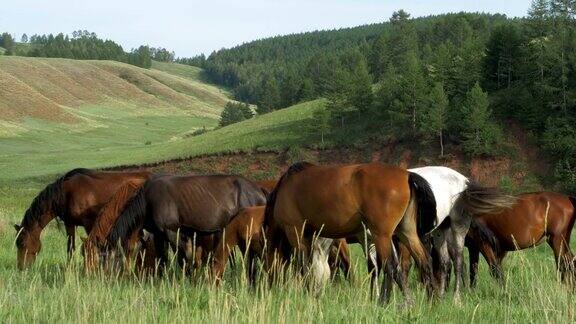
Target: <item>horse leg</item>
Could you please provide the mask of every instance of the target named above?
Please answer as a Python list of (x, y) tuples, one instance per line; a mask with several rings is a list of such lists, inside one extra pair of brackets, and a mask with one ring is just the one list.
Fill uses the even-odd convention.
[(168, 261), (168, 253), (166, 243), (167, 239), (165, 234), (160, 232), (155, 232), (153, 238), (154, 242), (154, 246), (157, 260), (157, 274), (162, 275), (165, 269), (164, 269)]
[(438, 292), (439, 296), (443, 296), (447, 289), (449, 283), (447, 279), (448, 274), (450, 270), (450, 255), (448, 250), (447, 233), (447, 229), (439, 228), (432, 233), (433, 237), (433, 242), (434, 255), (437, 259), (433, 264), (437, 266), (434, 269), (434, 276), (436, 280)]
[(479, 259), (480, 252), (476, 246), (475, 243), (472, 243), (468, 245), (469, 257), (469, 268), (470, 274), (469, 272), (470, 280), (470, 287), (475, 289), (476, 285), (476, 279), (478, 271), (478, 267)]
[[(412, 259), (410, 249), (404, 243), (400, 242), (399, 242), (398, 246), (400, 265), (400, 270), (402, 274), (402, 277), (406, 282), (408, 277), (412, 266)], [(423, 278), (422, 279), (424, 284), (425, 279)]]
[(561, 275), (561, 280), (565, 282), (567, 273), (570, 268), (570, 264), (572, 261), (572, 254), (568, 245), (565, 240), (564, 235), (554, 233), (550, 235), (549, 234), (548, 243), (553, 249), (557, 268)]
[[(406, 254), (414, 259), (418, 267), (429, 297), (433, 296), (434, 286), (432, 275), (432, 268), (430, 255), (427, 252), (418, 235), (416, 230), (416, 226), (414, 222), (409, 222), (403, 221), (399, 227), (398, 235), (404, 246)], [(403, 281), (406, 281), (405, 277)]]
[(392, 282), (394, 279), (394, 275), (395, 270), (394, 265), (392, 259), (392, 235), (385, 233), (381, 233), (377, 235), (373, 232), (374, 245), (376, 250), (377, 260), (376, 268), (381, 269), (385, 266), (386, 274), (381, 287), (380, 303), (385, 304), (389, 302), (391, 296), (392, 290)]
[(471, 218), (460, 211), (461, 212), (451, 213), (450, 218), (450, 231), (451, 235), (449, 245), (454, 267), (454, 273), (456, 277), (456, 285), (454, 289), (454, 298), (458, 303), (460, 299), (460, 294), (464, 285), (464, 243), (466, 239), (466, 235), (470, 226)]
[(361, 246), (365, 256), (367, 264), (367, 270), (370, 275), (371, 279), (370, 289), (370, 293), (372, 297), (379, 295), (377, 284), (379, 276), (379, 268), (377, 265), (376, 249), (373, 243), (371, 234), (368, 230), (364, 229), (357, 237), (357, 241), (361, 242)]
[(67, 225), (69, 224), (65, 225), (67, 236), (67, 250), (68, 260), (70, 260), (71, 259), (75, 249), (75, 226), (73, 225)]

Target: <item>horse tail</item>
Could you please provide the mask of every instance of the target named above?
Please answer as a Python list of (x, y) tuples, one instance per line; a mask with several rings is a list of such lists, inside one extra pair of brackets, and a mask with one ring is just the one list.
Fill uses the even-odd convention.
[[(88, 236), (88, 240), (99, 241), (104, 241), (109, 233), (112, 227), (125, 207), (126, 207), (129, 200), (135, 196), (142, 185), (145, 181), (145, 179), (135, 179), (128, 181), (119, 188), (99, 212), (93, 227)], [(96, 242), (100, 244), (104, 242)]]
[(145, 184), (138, 191), (126, 204), (122, 212), (112, 227), (107, 239), (107, 243), (113, 245), (119, 242), (123, 244), (129, 239), (130, 235), (135, 231), (138, 226), (143, 224), (145, 218), (147, 206), (145, 191)]
[(499, 213), (506, 209), (512, 208), (517, 203), (517, 198), (513, 196), (502, 193), (498, 188), (492, 187), (485, 187), (473, 181), (468, 181), (466, 189), (459, 196), (458, 201), (464, 209), (464, 210), (474, 216), (485, 214), (492, 214)]
[(492, 230), (486, 226), (486, 225), (474, 218), (473, 217), (470, 225), (468, 234), (471, 238), (476, 239), (484, 243), (487, 243), (492, 249), (497, 256), (501, 248), (500, 247), (499, 240)]
[(419, 236), (421, 237), (431, 232), (436, 226), (437, 218), (436, 199), (428, 181), (418, 174), (409, 171), (409, 177), (408, 179), (411, 190), (411, 192), (415, 194), (415, 198), (417, 205), (417, 231)]
[(267, 225), (269, 221), (273, 219), (274, 207), (277, 199), (277, 195), (280, 188), (287, 178), (292, 175), (300, 172), (306, 169), (311, 166), (315, 166), (313, 164), (306, 162), (297, 162), (290, 166), (286, 172), (280, 178), (272, 191), (268, 194), (265, 210), (264, 224)]

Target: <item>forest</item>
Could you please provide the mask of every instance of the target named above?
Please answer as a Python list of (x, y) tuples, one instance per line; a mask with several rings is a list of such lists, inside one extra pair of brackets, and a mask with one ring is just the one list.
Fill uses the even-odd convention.
[(177, 61), (203, 67), (211, 81), (232, 89), (236, 99), (256, 105), (259, 114), (287, 107), (299, 102), (321, 97), (329, 98), (328, 109), (315, 114), (323, 142), (325, 133), (342, 142), (384, 138), (411, 143), (434, 145), (440, 156), (446, 154), (445, 144), (458, 148), (469, 156), (498, 156), (506, 153), (506, 130), (511, 122), (520, 125), (541, 148), (553, 165), (554, 182), (562, 184), (564, 190), (576, 192), (576, 61), (576, 2), (560, 0), (534, 0), (525, 18), (510, 19), (505, 16), (474, 13), (458, 13), (412, 19), (407, 11), (399, 10), (385, 23), (338, 30), (322, 31), (269, 38), (214, 52), (207, 58), (201, 56)]
[(60, 33), (55, 36), (51, 34), (45, 35), (34, 35), (30, 37), (23, 33), (20, 43), (16, 43), (12, 35), (5, 32), (0, 37), (0, 46), (6, 49), (6, 55), (17, 55), (33, 57), (66, 58), (82, 60), (112, 60), (126, 63), (145, 68), (150, 68), (153, 60), (168, 62), (174, 61), (175, 53), (163, 48), (156, 48), (143, 45), (131, 50), (130, 52), (125, 52), (121, 46), (112, 40), (105, 40), (100, 38), (94, 33), (85, 30), (73, 31), (71, 36)]

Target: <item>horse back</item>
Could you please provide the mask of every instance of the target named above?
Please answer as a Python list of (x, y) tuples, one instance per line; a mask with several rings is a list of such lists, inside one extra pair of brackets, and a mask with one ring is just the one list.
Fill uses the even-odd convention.
[[(401, 205), (405, 209), (410, 197), (410, 190), (408, 182), (408, 173), (405, 169), (378, 163), (338, 166), (312, 166), (288, 177), (278, 189), (278, 195), (274, 208), (275, 218), (281, 218), (286, 223), (297, 223), (303, 219), (316, 230), (324, 226), (326, 235), (331, 235), (330, 228), (345, 232), (356, 232), (362, 225), (361, 216), (370, 213), (381, 213), (385, 211), (375, 211), (381, 207), (386, 208), (387, 204), (396, 206)], [(343, 233), (332, 233), (336, 236)], [(391, 203), (399, 200), (399, 203)]]
[(213, 232), (222, 230), (238, 212), (240, 208), (266, 204), (266, 198), (259, 186), (240, 176), (166, 176), (149, 180), (145, 188), (146, 199), (150, 206), (156, 225), (174, 230), (181, 227), (200, 232)]
[(150, 173), (146, 172), (133, 172), (91, 171), (89, 172), (76, 174), (67, 179), (63, 185), (67, 204), (66, 208), (68, 212), (65, 216), (66, 221), (73, 224), (84, 226), (90, 228), (95, 220), (101, 209), (113, 196), (119, 188), (128, 182), (137, 182), (142, 183), (149, 177)]

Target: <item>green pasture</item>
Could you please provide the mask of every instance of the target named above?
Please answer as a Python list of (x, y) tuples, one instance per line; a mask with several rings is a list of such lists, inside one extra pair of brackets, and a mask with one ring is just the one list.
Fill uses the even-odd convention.
[[(46, 122), (28, 121), (24, 124), (23, 130), (13, 130), (14, 136), (0, 137), (0, 182), (61, 173), (76, 167), (87, 167), (91, 168), (152, 162), (196, 155), (228, 152), (249, 151), (255, 149), (279, 149), (283, 147), (304, 142), (311, 126), (310, 119), (314, 110), (324, 108), (324, 100), (319, 100), (302, 104), (270, 114), (255, 117), (249, 120), (197, 136), (191, 136), (194, 130), (204, 127), (211, 128), (217, 125), (217, 120), (202, 118), (176, 111), (170, 112), (151, 110), (148, 114), (139, 109), (134, 114), (130, 114), (130, 109), (103, 106), (82, 108), (80, 115), (90, 115), (87, 127), (66, 126), (59, 124), (50, 125)], [(99, 119), (97, 114), (106, 114), (106, 118)]]
[(15, 264), (16, 254), (12, 223), (18, 221), (32, 198), (48, 179), (40, 179), (12, 186), (0, 186), (0, 279), (0, 322), (54, 321), (75, 322), (101, 322), (120, 321), (132, 323), (143, 322), (244, 322), (303, 322), (307, 323), (330, 322), (344, 323), (355, 322), (416, 322), (433, 323), (442, 322), (459, 323), (478, 322), (482, 323), (521, 322), (573, 322), (575, 299), (573, 293), (557, 281), (552, 253), (546, 245), (530, 250), (512, 253), (505, 263), (507, 285), (501, 286), (490, 278), (485, 263), (481, 264), (478, 289), (464, 293), (461, 305), (454, 305), (450, 293), (445, 299), (429, 302), (418, 283), (414, 271), (410, 282), (414, 303), (412, 307), (403, 307), (402, 298), (396, 288), (393, 303), (382, 307), (368, 296), (368, 277), (358, 247), (353, 247), (354, 277), (350, 283), (340, 278), (326, 287), (322, 295), (316, 296), (307, 290), (301, 278), (293, 275), (285, 282), (271, 289), (263, 281), (256, 290), (247, 286), (240, 266), (227, 270), (224, 286), (218, 289), (209, 285), (203, 276), (198, 280), (182, 277), (177, 268), (161, 279), (140, 280), (130, 277), (100, 274), (86, 277), (81, 270), (81, 255), (77, 254), (70, 264), (65, 259), (65, 235), (53, 222), (43, 236), (43, 248), (34, 267), (24, 272), (18, 271)]

